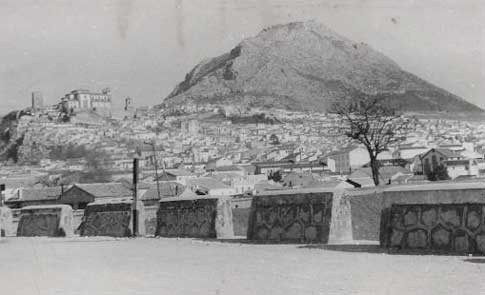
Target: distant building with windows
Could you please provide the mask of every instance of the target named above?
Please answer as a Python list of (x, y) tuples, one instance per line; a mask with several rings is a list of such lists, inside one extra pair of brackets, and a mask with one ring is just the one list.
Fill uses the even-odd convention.
[(438, 148), (433, 148), (421, 155), (419, 157), (421, 164), (421, 170), (420, 172), (425, 174), (436, 171), (437, 167), (442, 165), (446, 167), (448, 163), (452, 164), (452, 163), (457, 161), (464, 160), (462, 156), (458, 153), (448, 149)]
[(111, 93), (109, 88), (104, 88), (100, 93), (96, 92), (92, 92), (86, 89), (80, 89), (74, 90), (67, 94), (63, 97), (61, 103), (63, 107), (67, 112), (72, 113), (83, 111), (95, 111), (103, 115), (107, 115), (111, 113)]

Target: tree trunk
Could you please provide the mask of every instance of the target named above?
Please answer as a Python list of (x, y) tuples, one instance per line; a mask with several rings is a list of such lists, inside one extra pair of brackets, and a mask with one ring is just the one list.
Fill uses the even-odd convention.
[(373, 179), (375, 186), (378, 186), (379, 184), (379, 164), (376, 156), (371, 155), (370, 158), (370, 163), (372, 174)]

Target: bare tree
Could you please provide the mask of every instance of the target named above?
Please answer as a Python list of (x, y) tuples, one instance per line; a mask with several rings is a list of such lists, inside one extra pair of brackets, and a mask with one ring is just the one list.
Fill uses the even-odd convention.
[(370, 163), (374, 184), (379, 186), (379, 163), (377, 158), (380, 153), (388, 149), (389, 146), (400, 142), (405, 139), (409, 126), (408, 120), (402, 117), (386, 98), (379, 96), (361, 96), (363, 97), (335, 100), (330, 107), (329, 112), (339, 115), (341, 122), (341, 132), (354, 141), (363, 144), (369, 153)]

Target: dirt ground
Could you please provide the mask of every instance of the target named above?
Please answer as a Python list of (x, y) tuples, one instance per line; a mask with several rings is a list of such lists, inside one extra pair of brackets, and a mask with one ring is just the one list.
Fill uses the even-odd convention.
[(0, 294), (114, 294), (118, 295), (155, 294), (305, 294), (485, 294), (485, 258), (462, 256), (425, 256), (388, 254), (374, 245), (258, 245), (235, 242), (206, 241), (187, 239), (150, 239), (74, 238), (66, 239), (44, 238), (3, 238), (0, 242)]

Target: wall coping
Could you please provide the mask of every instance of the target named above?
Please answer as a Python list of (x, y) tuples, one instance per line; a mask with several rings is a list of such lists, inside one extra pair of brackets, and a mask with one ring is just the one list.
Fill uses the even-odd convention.
[(182, 201), (201, 200), (212, 200), (216, 199), (217, 200), (222, 200), (231, 199), (231, 197), (227, 196), (219, 196), (205, 195), (201, 195), (199, 196), (174, 197), (164, 198), (160, 199), (159, 203), (178, 201)]
[(71, 206), (62, 204), (57, 204), (59, 205), (34, 205), (22, 207), (20, 210), (20, 212), (29, 211), (27, 210), (45, 209), (70, 209), (72, 210)]
[(277, 190), (265, 191), (258, 194), (254, 195), (254, 197), (264, 196), (285, 195), (297, 194), (306, 193), (333, 193), (336, 191), (342, 190), (344, 189), (325, 188), (319, 187), (315, 187), (317, 188), (301, 188), (297, 189)]
[(473, 183), (443, 183), (429, 184), (407, 185), (400, 185), (382, 189), (385, 192), (396, 192), (417, 191), (428, 191), (433, 190), (437, 191), (448, 190), (472, 190), (485, 189), (485, 182), (477, 182)]

